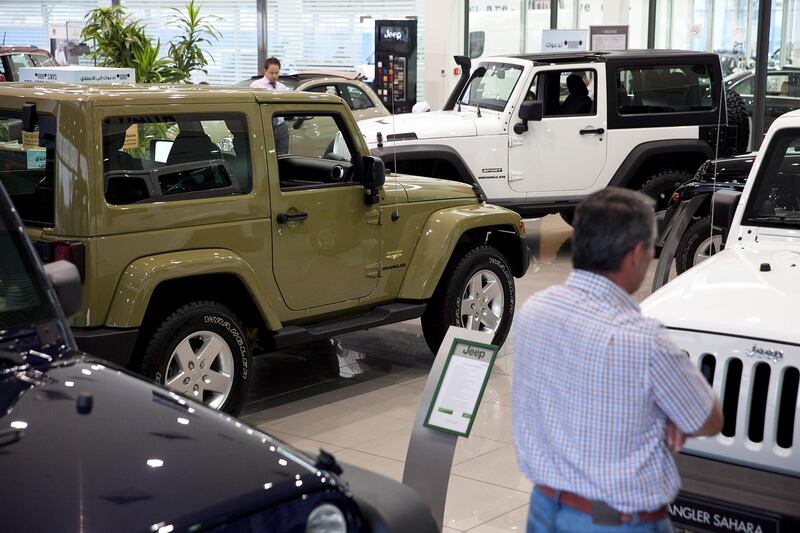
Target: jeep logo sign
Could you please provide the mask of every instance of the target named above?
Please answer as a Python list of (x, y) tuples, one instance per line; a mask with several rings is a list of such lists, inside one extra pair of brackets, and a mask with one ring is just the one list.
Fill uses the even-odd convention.
[(775, 349), (767, 349), (759, 347), (754, 344), (751, 348), (745, 351), (745, 353), (748, 357), (767, 360), (776, 363), (780, 362), (783, 358), (783, 351)]

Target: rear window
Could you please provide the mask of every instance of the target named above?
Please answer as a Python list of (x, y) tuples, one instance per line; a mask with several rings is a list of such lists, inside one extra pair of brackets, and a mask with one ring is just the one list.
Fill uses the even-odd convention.
[(103, 153), (106, 199), (110, 204), (119, 205), (241, 194), (252, 190), (249, 143), (245, 116), (237, 113), (195, 114), (167, 116), (137, 116), (108, 118), (103, 123)]
[(23, 132), (21, 114), (14, 112), (0, 110), (0, 181), (5, 187), (20, 216), (27, 225), (38, 226), (52, 226), (54, 222), (54, 151), (52, 147), (46, 148), (39, 142), (43, 135), (48, 135), (54, 140), (55, 122), (53, 118), (41, 114), (34, 132)]
[(710, 65), (694, 65), (642, 66), (618, 69), (616, 85), (618, 113), (624, 115), (701, 111), (714, 110), (714, 100), (712, 92), (712, 70)]

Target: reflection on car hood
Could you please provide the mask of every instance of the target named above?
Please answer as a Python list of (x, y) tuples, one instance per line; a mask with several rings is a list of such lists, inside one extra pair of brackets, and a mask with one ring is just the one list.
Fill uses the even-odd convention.
[[(796, 303), (800, 298), (800, 254), (781, 243), (762, 243), (727, 249), (692, 268), (667, 284), (647, 298), (641, 306), (644, 313), (660, 320), (668, 327), (714, 332), (738, 336), (770, 339), (779, 342), (800, 342), (800, 334), (796, 322)], [(770, 264), (770, 271), (760, 271), (762, 263)]]
[(438, 111), (423, 113), (410, 113), (359, 121), (358, 125), (365, 137), (369, 146), (373, 148), (377, 141), (377, 133), (381, 132), (385, 147), (390, 147), (389, 142), (396, 136), (397, 140), (422, 139), (475, 136), (477, 132), (475, 123), (476, 113), (468, 110), (463, 112), (451, 111)]
[[(477, 201), (475, 193), (471, 186), (463, 183), (446, 180), (400, 174), (398, 174), (396, 178), (397, 183), (402, 186), (406, 193), (409, 202), (418, 202), (436, 200), (443, 200), (467, 198)], [(387, 178), (387, 185), (391, 179), (391, 182), (394, 175), (389, 175)]]
[[(264, 509), (271, 503), (321, 489), (323, 477), (295, 451), (224, 414), (206, 408), (115, 369), (88, 360), (74, 359), (55, 365), (43, 373), (21, 372), (0, 381), (0, 401), (5, 402), (0, 428), (23, 428), (17, 439), (7, 433), (0, 439), (0, 471), (4, 472), (0, 498), (3, 503), (3, 529), (10, 531), (150, 531), (151, 525), (161, 522), (175, 525), (176, 531), (225, 515), (235, 502), (238, 510)], [(82, 415), (78, 409), (78, 396), (91, 397), (91, 412)]]

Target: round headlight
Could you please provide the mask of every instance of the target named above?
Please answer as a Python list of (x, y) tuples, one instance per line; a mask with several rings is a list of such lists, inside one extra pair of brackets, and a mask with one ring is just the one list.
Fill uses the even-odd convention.
[(347, 525), (345, 517), (341, 510), (333, 504), (325, 503), (316, 507), (310, 514), (307, 520), (306, 527), (306, 533), (347, 533)]

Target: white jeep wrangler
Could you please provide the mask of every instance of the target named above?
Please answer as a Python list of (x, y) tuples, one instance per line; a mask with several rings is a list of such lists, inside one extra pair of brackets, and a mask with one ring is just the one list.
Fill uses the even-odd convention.
[(721, 400), (725, 423), (720, 436), (689, 440), (678, 460), (684, 487), (679, 499), (669, 508), (675, 525), (692, 530), (730, 532), (800, 532), (800, 405), (798, 394), (800, 379), (800, 205), (800, 111), (778, 117), (770, 129), (743, 191), (719, 191), (714, 195), (713, 222), (727, 235), (724, 250), (677, 277), (647, 298), (642, 305), (643, 312), (664, 322), (678, 346), (684, 349), (713, 386)]
[(748, 117), (740, 96), (724, 92), (719, 58), (716, 54), (678, 51), (645, 50), (614, 52), (579, 52), (497, 57), (482, 61), (473, 72), (468, 58), (456, 57), (463, 74), (442, 111), (378, 118), (358, 122), (371, 150), (395, 171), (474, 183), (489, 201), (530, 217), (559, 212), (568, 220), (576, 204), (591, 193), (609, 185), (640, 189), (658, 199), (659, 210), (665, 208), (674, 188), (692, 177), (700, 164), (717, 154), (728, 154), (743, 151), (748, 142)]

